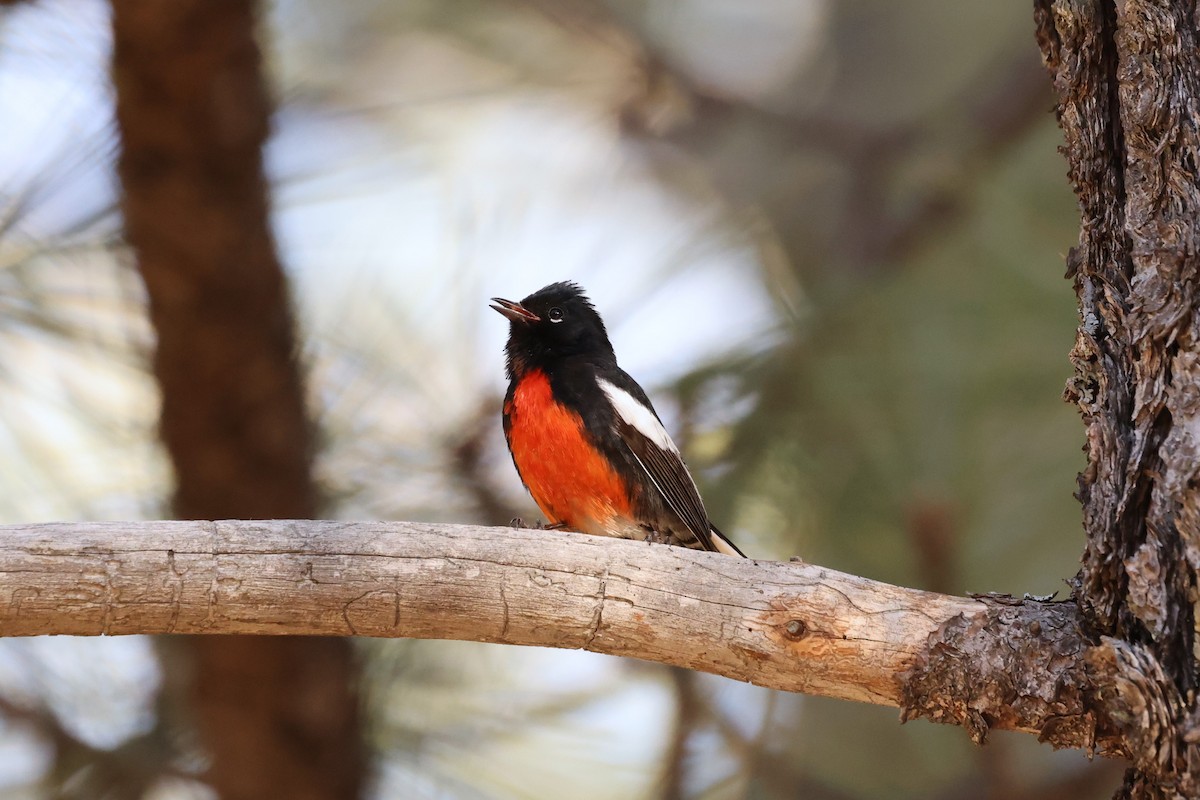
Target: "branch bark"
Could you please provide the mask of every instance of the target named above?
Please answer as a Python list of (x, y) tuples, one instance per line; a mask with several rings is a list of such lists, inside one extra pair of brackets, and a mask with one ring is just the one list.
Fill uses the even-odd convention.
[(1096, 714), (1083, 659), (1088, 643), (1081, 633), (1076, 604), (993, 597), (964, 598), (902, 588), (803, 563), (750, 561), (676, 548), (562, 532), (397, 522), (255, 521), (57, 524), (0, 526), (0, 636), (55, 634), (94, 635), (163, 633), (312, 635), (437, 638), (583, 649), (701, 670), (778, 689), (899, 707), (908, 715), (964, 725), (977, 742), (993, 727), (1031, 732), (1059, 747), (1081, 747), (1112, 756), (1124, 752), (1109, 723)]

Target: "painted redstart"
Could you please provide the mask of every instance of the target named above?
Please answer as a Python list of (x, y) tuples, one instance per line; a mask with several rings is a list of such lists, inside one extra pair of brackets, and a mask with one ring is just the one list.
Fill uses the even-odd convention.
[(492, 307), (511, 321), (506, 350), (506, 371), (510, 382), (503, 408), (503, 426), (511, 456), (522, 481), (552, 527), (571, 529), (587, 533), (658, 542), (740, 556), (745, 555), (713, 526), (681, 456), (641, 387), (619, 366), (601, 318), (578, 284), (562, 282), (549, 285), (518, 302), (492, 297)]

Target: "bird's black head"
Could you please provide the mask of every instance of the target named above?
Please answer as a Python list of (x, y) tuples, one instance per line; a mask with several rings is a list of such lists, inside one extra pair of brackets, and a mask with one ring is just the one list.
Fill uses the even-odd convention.
[(572, 282), (560, 282), (549, 285), (518, 302), (492, 297), (492, 307), (510, 320), (510, 333), (506, 348), (508, 376), (517, 377), (532, 369), (549, 367), (561, 360), (575, 357), (601, 363), (616, 361), (602, 320), (580, 287)]

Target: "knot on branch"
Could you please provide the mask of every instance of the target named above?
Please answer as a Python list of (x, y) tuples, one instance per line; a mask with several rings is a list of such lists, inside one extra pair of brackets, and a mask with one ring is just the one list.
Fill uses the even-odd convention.
[(963, 725), (975, 743), (983, 745), (992, 726), (1034, 731), (1040, 738), (1056, 747), (1079, 747), (1111, 754), (1116, 742), (1099, 735), (1082, 656), (1088, 644), (1083, 636), (1075, 603), (1020, 600), (1005, 596), (978, 597), (986, 606), (984, 613), (951, 617), (929, 636), (926, 650), (917, 656), (911, 668), (901, 675), (901, 719), (924, 718)]
[(797, 619), (792, 619), (784, 625), (785, 636), (790, 639), (795, 640), (799, 640), (805, 637), (808, 632), (808, 626), (803, 620)]

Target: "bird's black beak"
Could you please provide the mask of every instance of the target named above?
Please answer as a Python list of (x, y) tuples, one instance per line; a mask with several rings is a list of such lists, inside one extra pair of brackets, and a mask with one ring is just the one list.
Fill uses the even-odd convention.
[(490, 307), (514, 322), (530, 323), (540, 321), (540, 317), (525, 308), (519, 303), (501, 298), (491, 298), (492, 304)]

